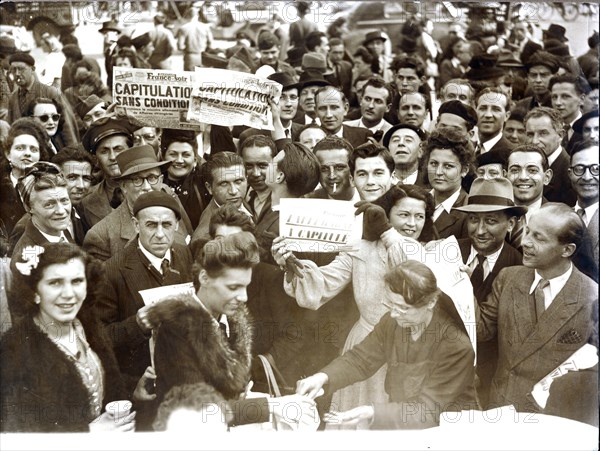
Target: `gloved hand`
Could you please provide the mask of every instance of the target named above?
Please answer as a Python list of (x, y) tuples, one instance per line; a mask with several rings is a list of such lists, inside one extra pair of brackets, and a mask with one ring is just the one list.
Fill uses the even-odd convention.
[(366, 201), (361, 201), (355, 204), (356, 209), (355, 216), (364, 213), (363, 220), (363, 239), (370, 241), (375, 241), (380, 239), (381, 235), (392, 227), (388, 219), (385, 211), (382, 207)]

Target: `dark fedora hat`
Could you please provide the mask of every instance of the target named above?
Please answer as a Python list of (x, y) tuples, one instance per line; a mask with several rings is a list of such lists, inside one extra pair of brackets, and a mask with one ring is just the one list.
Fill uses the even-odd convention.
[(114, 179), (122, 179), (137, 173), (150, 169), (161, 167), (170, 164), (170, 161), (159, 161), (153, 147), (149, 145), (138, 146), (132, 147), (120, 153), (116, 157), (117, 163), (121, 173), (120, 176)]
[(504, 69), (496, 66), (497, 58), (495, 55), (487, 54), (479, 54), (473, 56), (469, 63), (470, 70), (466, 72), (465, 76), (468, 80), (475, 81), (487, 80), (497, 78), (505, 75)]
[(575, 132), (581, 134), (582, 134), (583, 130), (583, 127), (587, 121), (591, 118), (595, 117), (599, 117), (599, 113), (598, 109), (596, 109), (587, 112), (580, 117), (579, 119), (574, 122), (572, 127)]
[(308, 70), (301, 73), (299, 81), (300, 89), (303, 89), (308, 86), (325, 86), (332, 85), (324, 77), (322, 73), (318, 71), (314, 70)]
[(502, 49), (498, 54), (498, 59), (496, 64), (498, 67), (509, 68), (513, 68), (517, 69), (524, 68), (522, 62), (515, 58), (514, 54), (510, 50)]
[(300, 89), (300, 84), (293, 79), (289, 74), (281, 72), (277, 72), (268, 76), (267, 78), (280, 84), (283, 86), (282, 91), (283, 91), (295, 88)]
[(304, 47), (295, 47), (287, 50), (287, 62), (293, 67), (297, 67), (301, 66), (304, 53), (307, 53), (307, 49)]
[(365, 38), (362, 45), (365, 46), (369, 43), (375, 40), (381, 40), (385, 42), (387, 39), (383, 34), (381, 31), (371, 31), (373, 32), (368, 32), (365, 36)]
[(567, 42), (568, 38), (565, 36), (566, 30), (563, 26), (556, 24), (551, 24), (547, 30), (543, 30), (543, 37), (544, 41), (547, 40), (554, 39), (558, 40), (562, 42)]
[(420, 128), (410, 124), (401, 124), (394, 125), (394, 126), (387, 130), (383, 138), (382, 142), (384, 147), (388, 148), (391, 139), (393, 135), (397, 130), (404, 129), (409, 129), (418, 135), (422, 142), (427, 139), (427, 134)]
[(513, 187), (510, 181), (505, 178), (496, 178), (492, 179), (476, 178), (471, 186), (466, 206), (458, 207), (452, 209), (469, 213), (479, 213), (501, 211), (509, 211), (515, 216), (521, 216), (527, 212), (527, 207), (516, 206), (514, 202)]
[(118, 33), (122, 33), (122, 29), (119, 25), (115, 20), (111, 20), (103, 22), (102, 26), (99, 30), (100, 33), (105, 33), (109, 31), (113, 31)]
[(124, 135), (130, 137), (132, 136), (132, 131), (127, 120), (128, 119), (117, 119), (113, 117), (105, 117), (93, 123), (83, 136), (82, 143), (85, 149), (90, 152), (95, 154), (97, 146), (101, 140), (107, 137), (115, 135)]

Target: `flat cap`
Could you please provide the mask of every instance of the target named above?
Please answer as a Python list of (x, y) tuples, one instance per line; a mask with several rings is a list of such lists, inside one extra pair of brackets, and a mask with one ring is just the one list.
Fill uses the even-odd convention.
[(29, 53), (23, 52), (16, 52), (9, 57), (9, 64), (12, 64), (14, 62), (22, 62), (32, 67), (36, 66), (35, 65), (35, 60)]

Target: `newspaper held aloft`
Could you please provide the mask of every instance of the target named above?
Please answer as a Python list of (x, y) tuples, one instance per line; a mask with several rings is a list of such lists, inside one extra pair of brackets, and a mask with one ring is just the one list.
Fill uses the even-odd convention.
[(274, 81), (251, 74), (223, 69), (201, 68), (196, 67), (195, 80), (187, 115), (187, 120), (191, 122), (212, 124), (224, 126), (244, 125), (252, 128), (270, 130), (274, 129), (269, 99), (278, 102), (281, 95), (282, 85)]
[(195, 73), (179, 71), (114, 67), (113, 72), (113, 98), (117, 105), (115, 112), (119, 115), (126, 115), (132, 117), (149, 126), (162, 128), (199, 130), (199, 123), (188, 121), (187, 115), (192, 94)]
[(328, 199), (284, 199), (280, 201), (279, 210), (280, 214), (279, 221), (280, 236), (288, 238), (287, 247), (295, 252), (306, 252), (329, 253), (356, 250), (362, 235), (363, 215), (355, 216), (355, 208), (351, 202)]

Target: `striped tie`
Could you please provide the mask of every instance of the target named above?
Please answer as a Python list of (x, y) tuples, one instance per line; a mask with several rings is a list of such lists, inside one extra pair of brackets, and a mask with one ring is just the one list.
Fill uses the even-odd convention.
[(516, 225), (512, 232), (511, 231), (509, 242), (513, 247), (517, 249), (521, 248), (522, 244), (522, 238), (524, 231), (526, 223), (527, 225), (525, 215), (522, 215), (518, 220)]
[(546, 308), (545, 303), (545, 298), (544, 289), (549, 286), (549, 281), (545, 279), (541, 279), (536, 287), (534, 291), (534, 296), (536, 308), (536, 316), (538, 321), (543, 314)]

